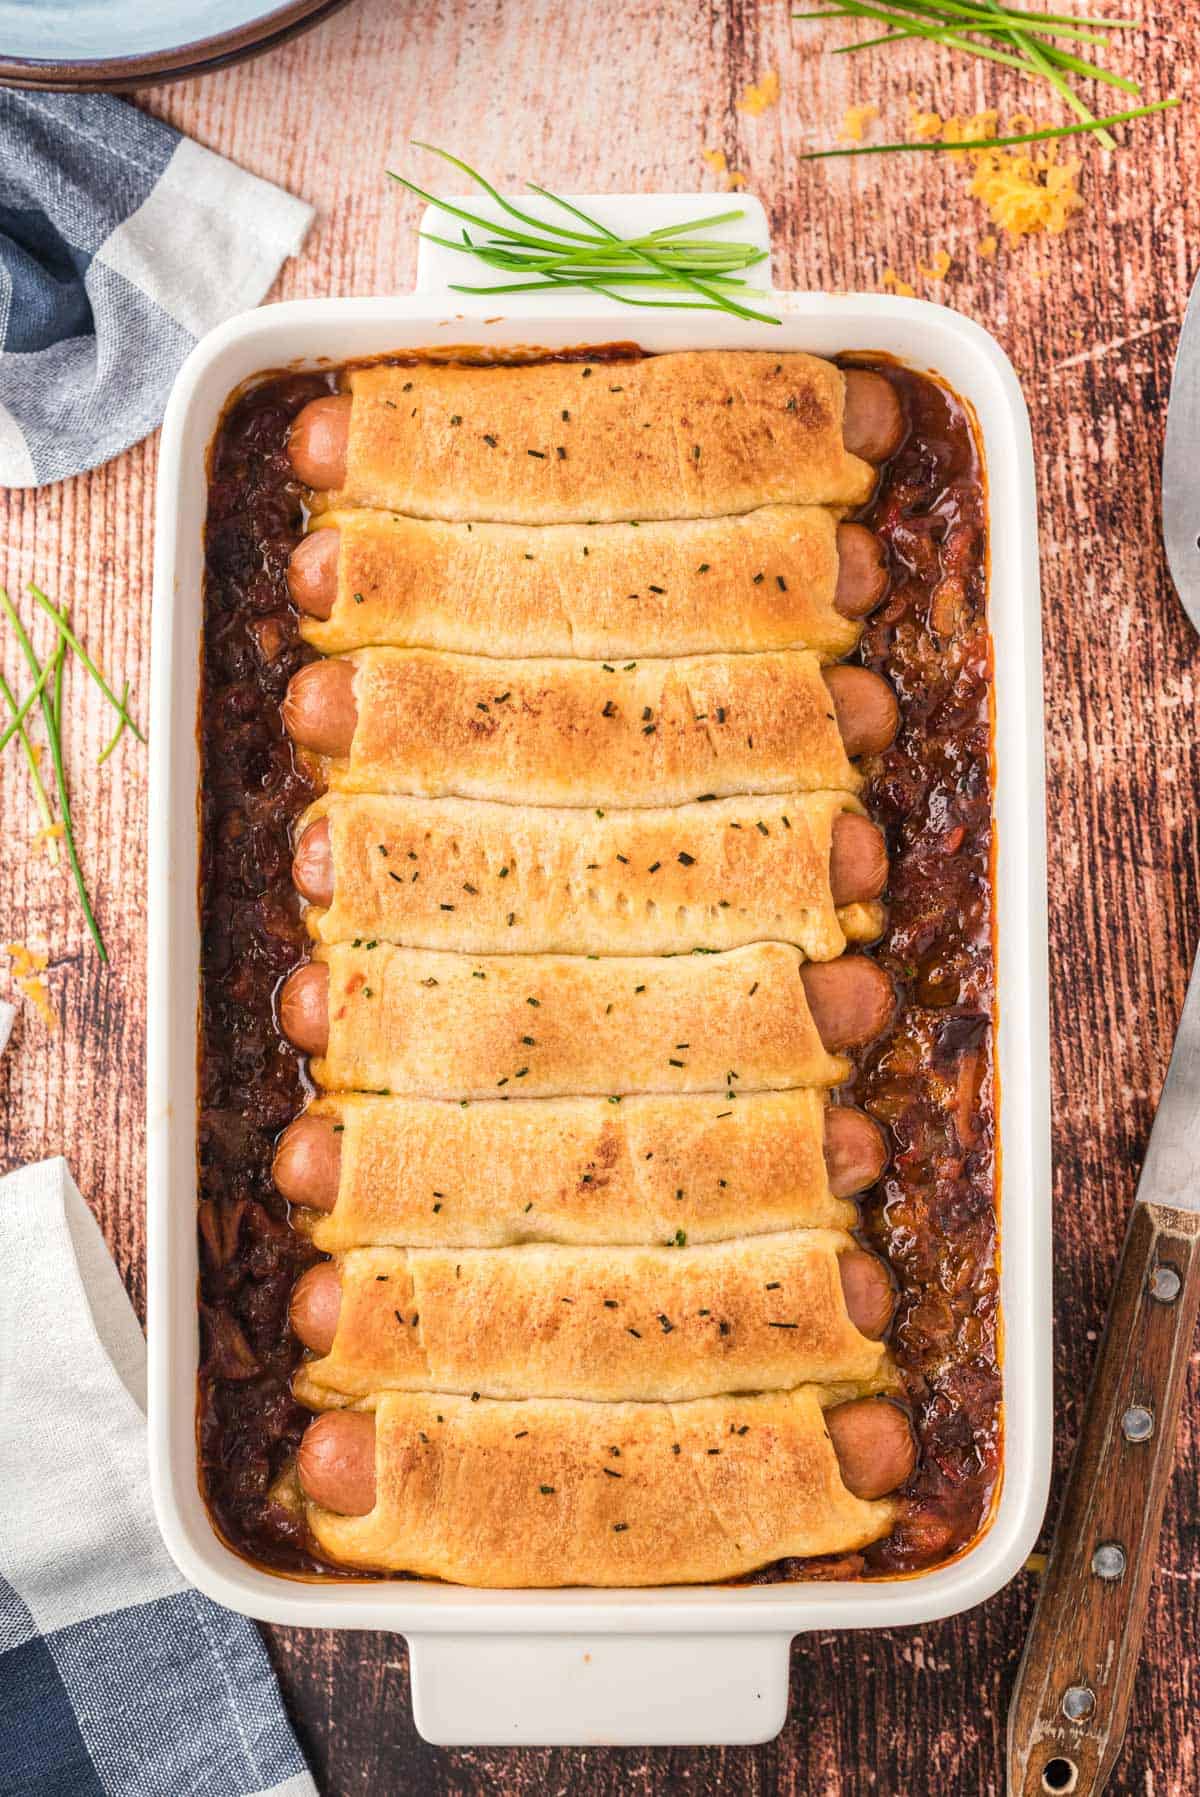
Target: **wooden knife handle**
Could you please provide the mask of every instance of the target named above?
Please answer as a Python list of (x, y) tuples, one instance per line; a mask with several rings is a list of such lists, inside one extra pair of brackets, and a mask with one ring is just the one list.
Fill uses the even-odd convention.
[(1008, 1797), (1094, 1796), (1106, 1785), (1124, 1737), (1175, 1446), (1179, 1414), (1200, 1294), (1200, 1214), (1142, 1202), (1134, 1205), (1076, 1451), (1008, 1716)]

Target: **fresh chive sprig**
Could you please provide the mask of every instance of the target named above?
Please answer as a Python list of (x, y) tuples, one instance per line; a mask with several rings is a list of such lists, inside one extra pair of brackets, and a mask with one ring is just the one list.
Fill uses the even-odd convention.
[[(1136, 28), (1140, 21), (1100, 14), (1065, 14), (1015, 6), (1004, 0), (841, 0), (838, 6), (792, 16), (801, 21), (837, 19), (864, 20), (887, 27), (883, 34), (838, 47), (833, 54), (848, 55), (906, 40), (922, 39), (958, 53), (978, 57), (1043, 81), (1056, 91), (1082, 122), (1078, 129), (1093, 133), (1105, 149), (1117, 148), (1108, 126), (1164, 109), (1164, 103), (1134, 109), (1108, 119), (1095, 117), (1068, 77), (1089, 78), (1139, 98), (1140, 84), (1062, 46), (1063, 42), (1103, 49), (1110, 43), (1108, 33)], [(881, 146), (864, 145), (826, 154), (875, 154)], [(1001, 140), (979, 141), (977, 148), (1000, 147)], [(927, 143), (924, 148), (943, 149), (942, 143)]]
[[(475, 168), (444, 150), (414, 140), (414, 146), (436, 155), (471, 179), (514, 223), (490, 221), (455, 202), (439, 198), (393, 170), (388, 175), (412, 194), (464, 224), (460, 239), (426, 233), (428, 239), (517, 280), (492, 284), (451, 284), (454, 291), (487, 295), (558, 289), (586, 289), (632, 306), (720, 311), (758, 322), (779, 324), (782, 320), (747, 303), (765, 296), (742, 276), (765, 259), (765, 253), (752, 244), (701, 235), (745, 216), (739, 208), (663, 227), (636, 237), (623, 238), (567, 200), (534, 182), (528, 189), (576, 221), (572, 226), (537, 218), (509, 202)], [(648, 298), (617, 290), (632, 286), (685, 297)]]
[(55, 632), (53, 647), (43, 660), (39, 660), (27, 630), (7, 591), (0, 585), (0, 608), (6, 615), (33, 680), (31, 689), (19, 703), (7, 680), (0, 673), (0, 695), (11, 714), (9, 723), (0, 735), (0, 754), (13, 738), (19, 735), (30, 770), (37, 806), (46, 829), (54, 829), (54, 818), (35, 750), (26, 728), (28, 716), (35, 705), (40, 705), (51, 759), (61, 821), (61, 833), (87, 927), (102, 961), (108, 963), (108, 954), (86, 887), (77, 851), (63, 752), (63, 678), (68, 651), (72, 652), (117, 715), (117, 729), (98, 757), (97, 765), (104, 764), (128, 728), (142, 743), (146, 739), (129, 711), (129, 684), (125, 682), (119, 699), (71, 625), (67, 606), (56, 606), (38, 586), (30, 581), (27, 590), (41, 611), (51, 619)]
[[(39, 695), (50, 750), (63, 825), (63, 838), (84, 917), (101, 960), (107, 964), (109, 957), (91, 905), (77, 852), (66, 782), (59, 723), (53, 700), (45, 688), (44, 671), (24, 626), (6, 590), (0, 586), (0, 603), (7, 615), (31, 674), (41, 689)], [(51, 608), (53, 616), (61, 623), (60, 615)], [(61, 649), (56, 645), (55, 655), (61, 654)]]
[[(0, 752), (14, 734), (18, 734), (28, 766), (37, 806), (44, 830), (53, 830), (54, 820), (38, 759), (25, 727), (25, 714), (40, 695), (62, 656), (60, 651), (44, 664), (39, 680), (24, 702), (19, 706), (7, 680), (0, 674), (0, 693), (12, 714), (12, 721), (0, 738)], [(52, 857), (57, 863), (57, 850), (51, 839)]]
[(981, 151), (1093, 132), (1097, 124), (1106, 128), (1174, 108), (1182, 104), (1178, 96), (1108, 116), (1095, 121), (989, 138), (923, 140), (844, 147), (800, 153), (799, 160), (813, 160), (865, 154), (893, 154), (913, 152)]
[(104, 764), (117, 746), (127, 726), (127, 715), (124, 710), (129, 695), (129, 685), (127, 681), (123, 685), (121, 705), (121, 712), (114, 732), (107, 744), (98, 755), (96, 765), (100, 766)]
[(27, 754), (35, 771), (37, 764), (25, 733), (25, 718), (40, 697), (46, 685), (55, 674), (59, 656), (49, 658), (42, 666), (36, 682), (23, 701), (19, 705), (5, 680), (0, 689), (12, 713), (10, 723), (0, 736), (0, 753), (4, 750), (14, 735), (20, 734)]
[(124, 701), (118, 699), (84, 646), (71, 628), (64, 609), (61, 613), (35, 583), (29, 582), (27, 591), (52, 620), (60, 636), (69, 645), (93, 680), (123, 722), (140, 742), (145, 742), (145, 736), (126, 710)]

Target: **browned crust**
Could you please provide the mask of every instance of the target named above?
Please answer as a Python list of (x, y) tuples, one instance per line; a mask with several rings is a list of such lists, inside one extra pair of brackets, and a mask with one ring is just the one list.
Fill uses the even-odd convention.
[(754, 1090), (837, 1085), (847, 1076), (848, 1062), (825, 1051), (808, 1009), (797, 950), (780, 943), (763, 943), (717, 955), (587, 958), (548, 956), (476, 957), (395, 948), (381, 942), (373, 946), (338, 945), (319, 950), (315, 959), (329, 967), (329, 1036), (327, 1054), (311, 1063), (313, 1077), (321, 1087), (473, 1100), (484, 1098)]
[(434, 1394), (386, 1393), (368, 1402), (376, 1417), (377, 1503), (366, 1517), (341, 1517), (309, 1505), (309, 1522), (321, 1552), (343, 1566), (408, 1572), (483, 1587), (610, 1586), (705, 1582), (731, 1578), (783, 1557), (850, 1552), (886, 1534), (896, 1513), (893, 1502), (857, 1500), (844, 1486), (822, 1417), (823, 1407), (859, 1393), (856, 1387), (805, 1387), (784, 1393), (702, 1399), (680, 1404), (596, 1404), (557, 1400), (500, 1401)]
[(838, 1271), (839, 1256), (855, 1245), (843, 1231), (807, 1230), (699, 1246), (577, 1247), (534, 1245), (496, 1250), (372, 1248), (353, 1251), (336, 1262), (341, 1284), (340, 1316), (329, 1353), (304, 1363), (295, 1383), (296, 1396), (316, 1409), (387, 1390), (481, 1393), (494, 1398), (559, 1397), (599, 1401), (679, 1401), (737, 1391), (788, 1389), (806, 1382), (878, 1380), (885, 1363), (885, 1347), (853, 1326)]
[(345, 484), (331, 504), (378, 507), (424, 517), (535, 523), (692, 518), (744, 512), (769, 503), (855, 506), (866, 502), (875, 481), (874, 468), (846, 452), (841, 438), (845, 378), (833, 364), (798, 352), (683, 351), (621, 364), (558, 363), (481, 367), (425, 365), (360, 367), (349, 375), (353, 399)]
[(340, 1132), (340, 1179), (332, 1213), (307, 1213), (305, 1226), (316, 1246), (330, 1253), (368, 1245), (498, 1247), (526, 1242), (649, 1244), (683, 1236), (694, 1243), (803, 1227), (849, 1228), (856, 1208), (830, 1193), (824, 1152), (825, 1094), (815, 1088), (745, 1095), (732, 1106), (724, 1094), (626, 1097), (618, 1107), (603, 1098), (476, 1102), (465, 1107), (454, 1101), (342, 1095), (314, 1100), (312, 1114), (333, 1119)]
[(793, 651), (609, 664), (568, 660), (516, 661), (370, 648), (353, 656), (358, 719), (347, 760), (329, 763), (330, 784), (344, 790), (492, 799), (520, 805), (663, 806), (736, 793), (804, 790), (857, 791), (861, 781), (845, 750), (818, 660), (809, 652)]
[(330, 512), (319, 521), (340, 531), (336, 599), (327, 621), (304, 616), (300, 633), (323, 653), (342, 653), (373, 643), (468, 653), (486, 643), (490, 654), (507, 657), (577, 656), (597, 660), (807, 647), (830, 661), (851, 652), (861, 629), (833, 606), (839, 568), (835, 513), (816, 507), (770, 506), (736, 517), (622, 524), (532, 526), (448, 523), (371, 510)]
[(830, 845), (834, 821), (841, 811), (861, 809), (849, 794), (791, 794), (595, 815), (595, 809), (522, 807), (465, 800), (334, 794), (319, 800), (301, 821), (301, 830), (324, 816), (329, 822), (334, 883), (332, 904), (308, 910), (309, 930), (322, 943), (374, 937), (402, 945), (473, 953), (662, 954), (730, 948), (765, 939), (795, 943), (809, 959), (829, 960), (845, 950), (848, 933), (856, 938), (868, 907), (835, 908), (830, 887)]

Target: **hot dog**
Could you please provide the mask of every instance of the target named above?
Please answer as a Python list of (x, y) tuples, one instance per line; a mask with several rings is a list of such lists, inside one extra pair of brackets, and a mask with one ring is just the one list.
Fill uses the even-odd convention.
[(310, 935), (323, 944), (369, 937), (408, 946), (472, 953), (663, 954), (730, 948), (765, 938), (793, 942), (811, 960), (840, 956), (850, 942), (874, 941), (883, 926), (883, 909), (872, 903), (887, 883), (888, 859), (883, 835), (848, 795), (794, 793), (596, 814), (587, 808), (522, 808), (485, 801), (378, 795), (327, 795), (312, 808), (297, 844), (292, 873), (298, 890), (315, 906), (306, 917)]
[(307, 664), (290, 681), (282, 711), (284, 725), (298, 746), (330, 759), (329, 782), (339, 790), (480, 799), (543, 806), (659, 807), (748, 793), (825, 790), (854, 792), (861, 782), (852, 761), (885, 750), (897, 734), (896, 696), (880, 675), (859, 666), (822, 667), (805, 651), (706, 656), (620, 665), (567, 660), (508, 661), (382, 648)]
[(378, 644), (466, 653), (484, 643), (496, 657), (576, 656), (594, 661), (807, 647), (826, 661), (841, 660), (859, 640), (858, 622), (880, 602), (889, 583), (883, 544), (865, 525), (841, 522), (823, 509), (773, 506), (735, 517), (627, 525), (527, 526), (449, 523), (367, 511), (330, 512), (300, 543), (289, 558), (288, 580), (305, 638), (326, 655)]
[(294, 473), (304, 486), (320, 491), (340, 486), (344, 481), (352, 401), (349, 394), (323, 396), (310, 402), (298, 413), (289, 435), (288, 452)]
[[(279, 998), (280, 1027), (295, 1047), (316, 1058), (312, 1075), (325, 1089), (386, 1089), (416, 1096), (490, 1098), (511, 1085), (515, 1097), (721, 1090), (731, 1067), (746, 1090), (839, 1084), (848, 1069), (836, 1056), (866, 1045), (886, 1028), (896, 1001), (890, 977), (878, 964), (858, 954), (823, 964), (801, 964), (794, 950), (772, 942), (707, 956), (574, 958), (549, 956), (473, 957), (392, 948), (379, 943), (372, 950), (336, 945), (286, 977)], [(798, 1002), (797, 971), (807, 1004)], [(530, 996), (540, 1015), (531, 1021)]]
[(350, 393), (312, 400), (296, 417), (288, 448), (296, 477), (317, 492), (340, 490), (342, 502), (423, 516), (536, 523), (683, 518), (741, 513), (766, 503), (859, 505), (870, 496), (874, 467), (897, 448), (905, 428), (900, 400), (884, 375), (864, 370), (841, 371), (810, 356), (770, 352), (679, 352), (602, 368), (576, 364), (465, 368), (433, 364), (360, 368), (350, 374)]
[[(810, 1232), (680, 1250), (570, 1249), (359, 1251), (352, 1259), (366, 1264), (367, 1295), (391, 1317), (397, 1304), (416, 1304), (423, 1319), (423, 1353), (437, 1353), (433, 1326), (462, 1335), (467, 1319), (446, 1317), (448, 1296), (484, 1314), (499, 1306), (494, 1281), (519, 1304), (524, 1337), (541, 1338), (569, 1323), (585, 1330), (611, 1384), (615, 1346), (644, 1361), (646, 1356), (625, 1340), (630, 1322), (672, 1311), (672, 1339), (690, 1333), (695, 1339), (671, 1343), (689, 1359), (689, 1374), (702, 1374), (696, 1358), (711, 1346), (708, 1323), (690, 1314), (684, 1294), (694, 1277), (694, 1295), (729, 1310), (746, 1304), (747, 1292), (758, 1307), (776, 1309), (789, 1318), (803, 1310), (802, 1329), (811, 1334), (814, 1322), (823, 1320), (833, 1336), (833, 1320), (814, 1316), (826, 1296), (815, 1283), (805, 1303), (789, 1287), (789, 1272), (805, 1265), (795, 1249), (819, 1243), (824, 1253), (826, 1232)], [(891, 1323), (896, 1297), (888, 1269), (878, 1256), (854, 1246), (835, 1255), (846, 1318), (869, 1341), (880, 1341)], [(321, 1357), (332, 1353), (342, 1308), (344, 1261), (326, 1260), (306, 1270), (293, 1288), (289, 1314), (293, 1331), (305, 1347)], [(746, 1314), (733, 1327), (733, 1354), (722, 1345), (724, 1386), (767, 1388), (771, 1381), (760, 1366), (752, 1382), (736, 1362), (758, 1320)], [(600, 1341), (607, 1318), (596, 1301), (584, 1317), (591, 1286), (590, 1262), (600, 1265), (608, 1310), (619, 1308), (610, 1295), (621, 1289), (621, 1317)], [(467, 1384), (495, 1386), (487, 1342), (474, 1343)], [(538, 1393), (535, 1370), (524, 1367), (517, 1395), (595, 1395), (606, 1400), (636, 1395), (627, 1391)], [(447, 1252), (455, 1256), (455, 1285), (438, 1276)], [(439, 1362), (433, 1388), (456, 1389), (444, 1364)], [(779, 1334), (773, 1344), (794, 1358), (797, 1338)], [(625, 1295), (624, 1262), (642, 1289)], [(763, 1306), (766, 1279), (781, 1293)], [(507, 1339), (498, 1358), (511, 1363), (514, 1343)], [(838, 1378), (857, 1372), (843, 1360), (836, 1370)], [(646, 1397), (701, 1395), (660, 1390)], [(571, 1296), (570, 1317), (554, 1309)], [(823, 1352), (805, 1336), (802, 1352)], [(547, 1275), (556, 1287), (547, 1300)]]
[(825, 1421), (839, 1461), (844, 1484), (858, 1497), (868, 1500), (880, 1498), (899, 1487), (910, 1475), (916, 1463), (916, 1442), (908, 1416), (897, 1404), (879, 1398), (863, 1398), (849, 1401), (826, 1411)]
[[(341, 1175), (342, 1129), (334, 1115), (304, 1114), (286, 1127), (278, 1141), (272, 1174), (279, 1191), (293, 1205), (328, 1212), (334, 1210)], [(886, 1163), (886, 1145), (878, 1125), (864, 1112), (850, 1106), (829, 1106), (824, 1119), (824, 1150), (831, 1192), (836, 1198), (849, 1199), (877, 1181)]]
[(842, 426), (845, 445), (848, 452), (872, 463), (881, 463), (893, 454), (899, 446), (904, 432), (903, 410), (896, 391), (882, 374), (862, 369), (849, 369), (844, 372), (845, 390), (845, 407)]
[[(840, 907), (866, 902), (879, 896), (886, 884), (888, 867), (886, 844), (881, 831), (869, 818), (844, 810), (833, 819), (829, 866), (829, 879), (833, 903)], [(299, 839), (293, 863), (293, 880), (301, 895), (312, 903), (327, 908), (334, 898), (334, 861), (329, 817), (324, 815), (306, 828)]]
[(800, 971), (809, 1009), (825, 1047), (832, 1053), (863, 1048), (884, 1031), (895, 1009), (895, 992), (889, 977), (878, 964), (858, 954), (828, 963), (807, 963)]
[(848, 1198), (879, 1179), (888, 1151), (879, 1127), (860, 1110), (830, 1107), (819, 1090), (794, 1090), (743, 1094), (733, 1105), (724, 1094), (626, 1097), (618, 1107), (599, 1097), (475, 1103), (345, 1094), (318, 1100), (279, 1137), (274, 1172), (279, 1190), (303, 1212), (294, 1219), (317, 1247), (332, 1253), (365, 1246), (500, 1247), (529, 1243), (653, 1245), (669, 1240), (697, 1244), (806, 1228), (853, 1228), (857, 1218)]
[(844, 617), (857, 620), (866, 616), (880, 604), (887, 590), (889, 577), (884, 547), (878, 536), (864, 525), (856, 523), (840, 523), (837, 527), (838, 570), (834, 599), (835, 608)]
[(376, 1477), (375, 1460), (375, 1416), (368, 1414), (345, 1411), (326, 1413), (307, 1428), (297, 1454), (297, 1470), (306, 1496), (313, 1502), (346, 1515), (364, 1515), (375, 1506)]
[(894, 741), (898, 729), (899, 715), (895, 693), (882, 677), (870, 670), (858, 666), (844, 665), (829, 668), (823, 676), (832, 701), (847, 756), (854, 758), (881, 753)]
[(330, 617), (337, 597), (338, 567), (341, 533), (335, 528), (317, 529), (303, 538), (289, 558), (287, 577), (290, 595), (299, 612), (323, 621)]
[(824, 1151), (831, 1191), (837, 1198), (849, 1198), (873, 1185), (880, 1177), (887, 1162), (887, 1145), (880, 1126), (863, 1111), (850, 1106), (831, 1106), (826, 1110), (824, 1120)]
[(833, 903), (840, 907), (867, 902), (878, 897), (886, 887), (888, 872), (887, 847), (883, 832), (867, 817), (844, 810), (833, 821), (830, 856), (830, 884)]
[(888, 1269), (843, 1232), (811, 1229), (695, 1246), (575, 1247), (532, 1245), (502, 1249), (358, 1248), (309, 1272), (293, 1289), (292, 1329), (314, 1354), (294, 1374), (293, 1395), (311, 1409), (334, 1408), (387, 1391), (479, 1393), (493, 1399), (561, 1398), (597, 1402), (683, 1402), (733, 1391), (789, 1390), (804, 1382), (876, 1387), (889, 1365), (883, 1342), (895, 1302)]
[[(907, 1415), (897, 1404), (886, 1398), (868, 1397), (826, 1408), (823, 1419), (845, 1489), (860, 1500), (873, 1501), (897, 1489), (910, 1475), (916, 1463), (916, 1444)], [(369, 1412), (331, 1411), (317, 1418), (306, 1430), (298, 1454), (298, 1474), (306, 1497), (321, 1508), (345, 1516), (363, 1516), (374, 1508), (376, 1497), (376, 1417)], [(445, 1400), (448, 1410), (463, 1400)]]

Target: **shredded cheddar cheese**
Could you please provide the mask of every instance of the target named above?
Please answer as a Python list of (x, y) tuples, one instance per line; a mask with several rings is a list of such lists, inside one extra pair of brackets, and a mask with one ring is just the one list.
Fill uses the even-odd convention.
[(758, 81), (747, 86), (737, 108), (753, 117), (759, 116), (779, 101), (780, 85), (778, 73), (774, 70), (768, 70)]
[(65, 834), (64, 825), (61, 820), (42, 827), (33, 836), (32, 843), (35, 848), (44, 845), (47, 853), (53, 864), (57, 865), (58, 859), (57, 843)]
[(998, 246), (998, 240), (996, 236), (988, 233), (980, 242), (978, 247), (979, 255), (985, 259), (990, 259), (995, 256)]
[(936, 112), (922, 110), (915, 96), (909, 95), (910, 107), (909, 130), (911, 136), (922, 139), (936, 139), (941, 135), (943, 126), (942, 117)]
[(936, 252), (929, 265), (919, 264), (919, 272), (923, 277), (937, 281), (943, 280), (950, 269), (952, 260), (948, 252), (943, 249)]
[(57, 1028), (57, 1017), (51, 1006), (47, 986), (43, 975), (48, 963), (48, 956), (43, 952), (32, 950), (22, 943), (9, 943), (4, 950), (12, 961), (12, 973), (16, 984), (23, 995), (36, 1009), (45, 1027), (50, 1030)]
[(971, 150), (972, 141), (1003, 135), (1013, 135), (1039, 128), (1029, 115), (1012, 115), (1001, 132), (999, 114), (992, 109), (966, 117), (945, 117), (918, 109), (914, 101), (909, 130), (918, 138), (943, 140), (964, 146), (950, 155), (968, 162), (972, 171), (967, 191), (985, 205), (992, 223), (1014, 240), (1030, 235), (1061, 234), (1084, 203), (1077, 187), (1081, 164), (1079, 157), (1061, 153), (1058, 140), (993, 149)]
[(1034, 157), (1011, 150), (978, 152), (970, 192), (985, 203), (992, 221), (1005, 230), (1011, 239), (1043, 233), (1057, 235), (1064, 231), (1083, 203), (1077, 184), (1081, 165), (1077, 156), (1059, 160), (1056, 143), (1052, 141)]
[(915, 288), (909, 283), (905, 281), (890, 267), (885, 267), (882, 274), (882, 284), (883, 290), (903, 297), (915, 297)]
[(726, 190), (732, 190), (744, 187), (746, 178), (742, 173), (728, 168), (726, 156), (722, 151), (713, 149), (702, 151), (703, 160), (713, 172), (723, 177), (723, 185)]
[(863, 141), (864, 131), (866, 125), (879, 117), (879, 107), (870, 103), (849, 106), (844, 115), (841, 127), (841, 139), (846, 142), (859, 143)]

